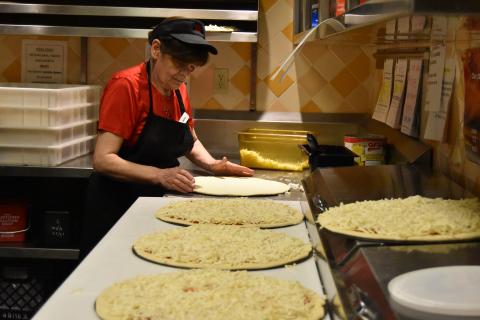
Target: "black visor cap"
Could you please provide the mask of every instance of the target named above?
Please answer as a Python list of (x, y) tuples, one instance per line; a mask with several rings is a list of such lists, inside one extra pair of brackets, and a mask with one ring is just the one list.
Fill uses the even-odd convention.
[(204, 24), (200, 21), (192, 19), (178, 19), (160, 23), (156, 26), (150, 34), (148, 41), (151, 45), (154, 39), (161, 39), (165, 37), (170, 37), (178, 40), (184, 43), (197, 46), (203, 46), (207, 48), (209, 52), (216, 55), (218, 53), (216, 48), (207, 42), (205, 38), (205, 29)]

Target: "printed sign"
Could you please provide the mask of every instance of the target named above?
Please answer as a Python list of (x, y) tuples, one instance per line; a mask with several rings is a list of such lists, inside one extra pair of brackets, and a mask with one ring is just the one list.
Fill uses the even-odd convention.
[(27, 40), (22, 41), (22, 82), (33, 83), (66, 83), (67, 73), (67, 43), (63, 41)]

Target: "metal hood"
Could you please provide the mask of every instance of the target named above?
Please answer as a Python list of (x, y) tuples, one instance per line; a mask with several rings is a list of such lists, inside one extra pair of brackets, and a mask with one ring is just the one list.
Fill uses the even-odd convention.
[[(232, 1), (212, 0), (180, 0), (170, 1), (160, 0), (118, 1), (98, 0), (94, 2), (83, 0), (40, 0), (38, 1), (24, 1), (0, 2), (0, 34), (23, 34), (60, 35), (90, 37), (113, 37), (146, 38), (149, 30), (164, 18), (172, 16), (180, 16), (202, 20), (207, 27), (207, 39), (212, 41), (257, 42), (258, 0), (236, 0)], [(227, 27), (231, 31), (223, 30), (216, 26)]]

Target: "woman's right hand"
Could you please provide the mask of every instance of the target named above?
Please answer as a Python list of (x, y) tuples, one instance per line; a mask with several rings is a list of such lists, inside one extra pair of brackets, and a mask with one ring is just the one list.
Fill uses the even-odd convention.
[(175, 168), (159, 169), (158, 168), (159, 172), (158, 177), (159, 182), (164, 188), (177, 191), (182, 193), (186, 193), (193, 192), (195, 181), (194, 177), (186, 170), (182, 169), (179, 167), (173, 167)]

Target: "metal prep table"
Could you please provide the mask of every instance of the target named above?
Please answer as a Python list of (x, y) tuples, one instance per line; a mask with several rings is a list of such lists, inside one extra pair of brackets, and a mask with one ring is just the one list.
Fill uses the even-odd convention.
[[(133, 204), (125, 214), (74, 271), (42, 307), (33, 319), (38, 320), (67, 319), (72, 320), (76, 319), (81, 320), (98, 319), (94, 310), (94, 303), (97, 296), (106, 288), (117, 282), (139, 275), (181, 271), (181, 269), (153, 263), (137, 257), (132, 250), (132, 245), (135, 239), (145, 234), (160, 230), (166, 230), (183, 227), (161, 221), (154, 217), (154, 212), (163, 205), (180, 198), (174, 197), (155, 198), (151, 197), (141, 197)], [(314, 256), (287, 268), (281, 267), (250, 272), (260, 273), (279, 278), (298, 281), (303, 285), (323, 295), (323, 290)], [(306, 225), (307, 221), (294, 226), (272, 229), (278, 232), (283, 232), (309, 242), (309, 237)], [(303, 211), (308, 210), (304, 203), (297, 201), (284, 201), (284, 203)], [(328, 315), (324, 319), (331, 319)]]
[[(313, 230), (321, 240), (321, 246), (328, 264), (322, 275), (333, 276), (335, 286), (325, 286), (327, 297), (331, 305), (341, 305), (346, 318), (368, 320), (387, 319), (410, 320), (414, 319), (457, 320), (466, 318), (434, 316), (411, 311), (396, 305), (390, 298), (387, 286), (390, 280), (401, 274), (415, 270), (434, 267), (458, 265), (480, 265), (480, 240), (476, 240), (429, 243), (422, 242), (410, 243), (399, 241), (385, 241), (365, 240), (334, 233), (324, 229), (317, 228)], [(316, 217), (329, 207), (357, 201), (390, 198), (403, 198), (417, 194), (432, 198), (440, 197), (454, 199), (474, 196), (443, 175), (423, 170), (411, 165), (383, 165), (368, 167), (346, 167), (317, 169), (304, 180), (305, 190), (313, 216)], [(339, 303), (334, 302), (338, 297)]]

